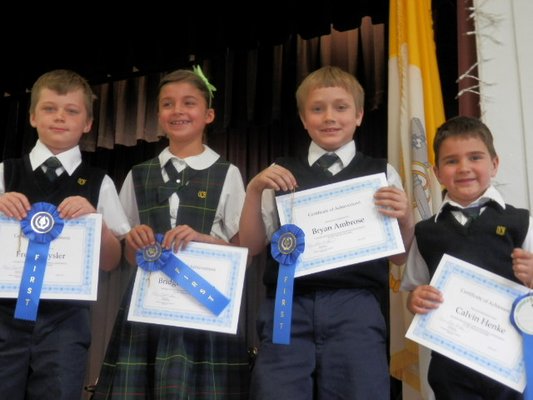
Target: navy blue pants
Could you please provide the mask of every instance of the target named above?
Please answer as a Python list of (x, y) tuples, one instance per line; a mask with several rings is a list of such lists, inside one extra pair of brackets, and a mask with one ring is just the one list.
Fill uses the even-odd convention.
[(88, 308), (57, 301), (41, 301), (36, 322), (14, 319), (14, 302), (2, 301), (0, 308), (0, 398), (14, 400), (77, 400), (81, 398), (90, 342), (90, 321)]
[(465, 366), (433, 351), (428, 371), (428, 381), (434, 393), (437, 400), (460, 400), (464, 399), (471, 400), (523, 400), (522, 394), (496, 381)]
[(251, 399), (264, 400), (280, 399), (303, 400), (332, 400), (337, 399), (390, 400), (390, 383), (387, 356), (387, 345), (386, 324), (376, 297), (370, 291), (353, 289), (340, 289), (338, 290), (320, 290), (312, 294), (295, 296), (293, 303), (291, 335), (290, 345), (272, 344), (272, 336), (274, 299), (268, 298), (262, 306), (258, 318), (258, 331), (261, 342), (252, 375), (251, 390)]

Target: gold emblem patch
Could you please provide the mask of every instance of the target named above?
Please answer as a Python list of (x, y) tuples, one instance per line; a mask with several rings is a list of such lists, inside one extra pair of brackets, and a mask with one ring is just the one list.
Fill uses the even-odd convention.
[(77, 183), (78, 181), (78, 184), (83, 186), (84, 185), (87, 183), (87, 179), (82, 178), (78, 178)]
[(198, 191), (198, 197), (204, 199), (206, 198), (207, 194), (207, 192), (205, 191)]
[(501, 225), (496, 227), (496, 234), (502, 236), (504, 236), (506, 233), (506, 227)]

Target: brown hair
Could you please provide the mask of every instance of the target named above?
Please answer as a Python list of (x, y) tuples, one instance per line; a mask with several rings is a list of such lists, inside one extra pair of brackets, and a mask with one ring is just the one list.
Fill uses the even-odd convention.
[(437, 130), (433, 145), (435, 157), (435, 162), (438, 167), (439, 153), (440, 149), (444, 140), (450, 137), (463, 137), (465, 138), (472, 137), (481, 139), (488, 149), (491, 158), (498, 157), (494, 146), (492, 134), (487, 126), (483, 122), (476, 118), (464, 116), (458, 116), (449, 119), (440, 126)]
[(335, 66), (325, 66), (309, 74), (300, 84), (296, 92), (296, 98), (298, 110), (301, 113), (305, 104), (306, 99), (311, 91), (316, 89), (330, 87), (339, 87), (344, 89), (353, 96), (353, 97), (357, 112), (363, 111), (364, 107), (364, 91), (358, 80), (351, 74)]
[(195, 73), (190, 70), (180, 69), (169, 73), (161, 78), (159, 85), (159, 93), (164, 85), (172, 83), (186, 82), (192, 85), (197, 88), (201, 92), (203, 96), (206, 101), (208, 108), (211, 108), (211, 94), (207, 86), (203, 80)]
[(89, 84), (86, 79), (74, 71), (63, 69), (56, 69), (48, 72), (40, 76), (34, 84), (31, 91), (30, 110), (29, 109), (30, 114), (34, 114), (42, 89), (47, 89), (52, 90), (61, 95), (63, 95), (77, 90), (82, 89), (84, 96), (84, 102), (89, 120), (93, 118), (93, 102), (95, 97)]

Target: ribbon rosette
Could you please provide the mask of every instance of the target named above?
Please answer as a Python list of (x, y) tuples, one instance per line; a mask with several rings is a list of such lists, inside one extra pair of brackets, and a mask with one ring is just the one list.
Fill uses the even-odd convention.
[(273, 234), (271, 244), (271, 253), (274, 259), (283, 265), (290, 265), (295, 264), (298, 258), (303, 252), (305, 248), (305, 234), (299, 227), (293, 224), (286, 224)]
[(155, 237), (156, 241), (153, 245), (149, 245), (137, 251), (136, 256), (136, 260), (139, 267), (144, 270), (149, 272), (153, 272), (158, 271), (163, 269), (168, 260), (171, 255), (170, 250), (164, 249), (161, 245), (164, 236), (161, 234), (156, 234)]
[(274, 312), (273, 343), (280, 344), (289, 344), (290, 340), (294, 276), (297, 264), (300, 262), (300, 257), (303, 253), (305, 248), (305, 234), (299, 227), (293, 224), (286, 224), (273, 234), (271, 244), (271, 253), (273, 257), (280, 265), (278, 272)]
[(22, 232), (29, 241), (24, 264), (15, 311), (14, 318), (35, 321), (37, 317), (38, 307), (43, 284), (45, 271), (48, 259), (50, 243), (60, 235), (64, 226), (64, 222), (60, 216), (55, 206), (49, 203), (39, 202), (32, 205), (32, 207), (25, 218), (20, 221)]
[(161, 234), (155, 234), (156, 242), (138, 250), (136, 254), (136, 260), (139, 267), (148, 272), (153, 272), (160, 271), (166, 275), (199, 302), (217, 316), (226, 308), (230, 300), (226, 297), (216, 288), (180, 259), (174, 256), (170, 250), (165, 249), (161, 246), (164, 236)]
[(21, 227), (22, 231), (29, 241), (40, 243), (49, 243), (61, 234), (64, 226), (64, 222), (59, 215), (56, 207), (50, 203), (40, 202), (34, 204), (25, 218), (21, 220)]

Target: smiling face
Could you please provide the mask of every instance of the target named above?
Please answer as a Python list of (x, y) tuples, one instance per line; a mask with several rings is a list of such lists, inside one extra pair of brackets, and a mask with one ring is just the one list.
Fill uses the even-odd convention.
[(491, 179), (496, 175), (498, 168), (499, 160), (496, 155), (491, 156), (487, 146), (479, 136), (451, 136), (444, 139), (440, 145), (438, 155), (437, 164), (434, 168), (435, 173), (440, 183), (446, 187), (448, 194), (450, 198), (463, 206), (467, 206), (481, 196), (491, 184)]
[(189, 156), (199, 154), (203, 151), (203, 135), (206, 125), (210, 123), (214, 120), (214, 109), (208, 108), (205, 96), (199, 89), (189, 82), (184, 81), (167, 83), (161, 87), (159, 97), (159, 123), (161, 128), (169, 138), (169, 142), (170, 151), (175, 155), (183, 158)]
[(35, 108), (30, 114), (30, 122), (31, 126), (37, 129), (38, 134), (40, 141), (48, 147), (52, 153), (57, 154), (70, 149), (78, 145), (80, 139), (83, 134), (90, 131), (92, 123), (92, 119), (88, 117), (85, 95), (82, 89), (73, 90), (64, 94), (60, 94), (53, 90), (46, 88), (42, 88), (39, 94), (39, 98), (36, 103)]
[(300, 117), (305, 129), (307, 130), (312, 140), (319, 146), (328, 151), (332, 151), (336, 150), (352, 140), (356, 129), (361, 123), (363, 116), (363, 111), (358, 111), (353, 96), (346, 90), (340, 87), (322, 87), (311, 90), (304, 102), (300, 111)]

